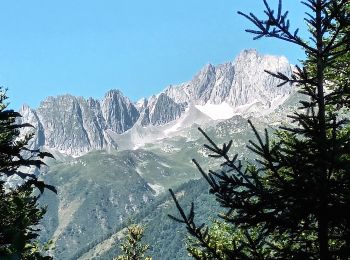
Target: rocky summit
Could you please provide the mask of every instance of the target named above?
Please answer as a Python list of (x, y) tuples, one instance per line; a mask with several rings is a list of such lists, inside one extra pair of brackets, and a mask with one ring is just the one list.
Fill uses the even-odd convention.
[[(190, 81), (177, 85), (171, 85), (156, 95), (133, 102), (118, 90), (109, 90), (101, 100), (64, 95), (56, 97), (47, 97), (36, 110), (24, 105), (21, 110), (22, 121), (30, 123), (35, 127), (25, 131), (35, 131), (35, 136), (29, 145), (33, 148), (44, 148), (55, 155), (56, 160), (47, 160), (48, 167), (43, 167), (40, 173), (43, 180), (58, 189), (58, 195), (46, 191), (39, 202), (47, 207), (47, 212), (41, 224), (40, 240), (44, 243), (51, 240), (54, 246), (50, 253), (56, 259), (109, 259), (118, 254), (118, 241), (121, 237), (121, 232), (130, 219), (147, 225), (146, 240), (153, 246), (151, 254), (156, 259), (189, 259), (183, 245), (186, 235), (166, 216), (175, 210), (167, 192), (169, 188), (177, 189), (177, 193), (198, 201), (200, 205), (211, 206), (206, 184), (198, 180), (201, 176), (190, 160), (195, 157), (204, 168), (220, 167), (202, 146), (207, 141), (198, 131), (198, 125), (219, 144), (232, 139), (232, 151), (247, 159), (251, 156), (245, 144), (255, 138), (246, 119), (251, 117), (258, 132), (267, 127), (271, 131), (277, 126), (285, 123), (285, 117), (300, 99), (290, 85), (275, 87), (281, 82), (264, 71), (281, 72), (290, 76), (293, 67), (286, 58), (260, 54), (253, 50), (245, 50), (240, 53), (234, 61), (215, 66), (210, 64), (203, 67)], [(174, 238), (166, 238), (171, 234), (179, 234)], [(170, 239), (174, 245), (169, 247)]]
[(117, 136), (138, 127), (149, 127), (156, 126), (161, 127), (185, 117), (191, 107), (196, 107), (204, 114), (214, 119), (226, 119), (236, 114), (272, 111), (280, 105), (289, 95), (291, 91), (291, 86), (287, 85), (277, 88), (278, 80), (264, 71), (266, 70), (274, 72), (278, 71), (290, 76), (293, 67), (286, 58), (268, 55), (262, 55), (253, 50), (243, 50), (234, 61), (216, 66), (209, 64), (203, 67), (192, 80), (178, 85), (170, 85), (162, 92), (149, 98), (145, 98), (135, 103), (125, 96), (118, 90), (110, 90), (101, 101), (92, 98), (86, 99), (69, 95), (64, 95), (56, 97), (49, 97), (41, 103), (38, 109), (33, 109), (25, 105), (21, 109), (22, 121), (32, 124), (35, 128), (36, 134), (31, 143), (32, 148), (46, 147), (71, 156), (79, 156), (93, 150), (112, 149), (118, 149)]

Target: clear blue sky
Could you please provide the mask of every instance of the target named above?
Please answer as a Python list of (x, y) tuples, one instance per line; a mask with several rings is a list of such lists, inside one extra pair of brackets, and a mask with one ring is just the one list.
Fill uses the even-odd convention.
[[(62, 0), (58, 1), (16, 0), (17, 1), (0, 1), (0, 85), (9, 89), (8, 93), (11, 103), (10, 108), (18, 109), (22, 103), (26, 103), (35, 108), (45, 97), (68, 93), (79, 96), (101, 98), (108, 89), (117, 88), (134, 101), (142, 97), (147, 97), (160, 91), (170, 84), (174, 84), (190, 80), (201, 67), (208, 63), (217, 64), (232, 60), (244, 48), (255, 48), (262, 53), (284, 55), (295, 64), (303, 52), (287, 43), (266, 39), (253, 41), (252, 36), (244, 32), (245, 28), (253, 27), (242, 17), (237, 14), (237, 10), (262, 14), (262, 0), (178, 0), (174, 1), (158, 0)], [(292, 28), (305, 26), (302, 18), (304, 10), (297, 0), (285, 0), (285, 7), (290, 10), (292, 20)]]

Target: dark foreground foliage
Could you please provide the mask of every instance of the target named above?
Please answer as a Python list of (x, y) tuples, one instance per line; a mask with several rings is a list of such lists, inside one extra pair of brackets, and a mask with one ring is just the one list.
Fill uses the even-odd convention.
[(223, 171), (206, 173), (194, 159), (194, 163), (210, 186), (210, 191), (225, 210), (218, 227), (219, 232), (228, 235), (228, 239), (221, 239), (214, 235), (215, 229), (196, 224), (194, 207), (186, 214), (172, 191), (170, 191), (181, 217), (170, 217), (184, 224), (192, 238), (189, 252), (198, 259), (348, 259), (350, 252), (350, 127), (348, 118), (350, 90), (349, 81), (350, 23), (349, 0), (307, 0), (302, 3), (307, 7), (306, 20), (310, 34), (309, 42), (300, 37), (297, 30), (291, 30), (287, 12), (283, 12), (281, 0), (276, 11), (264, 0), (266, 17), (261, 19), (252, 14), (239, 13), (252, 22), (256, 29), (246, 31), (256, 35), (255, 39), (270, 37), (280, 39), (297, 45), (304, 49), (307, 57), (303, 67), (296, 67), (293, 75), (266, 72), (281, 80), (281, 85), (292, 82), (305, 97), (300, 103), (299, 109), (290, 116), (290, 124), (282, 127), (275, 133), (272, 141), (267, 131), (261, 136), (250, 122), (257, 141), (250, 141), (248, 147), (256, 156), (256, 162), (240, 162), (238, 155), (230, 156), (231, 141), (219, 146), (200, 129), (209, 142), (205, 147), (212, 152), (211, 156), (220, 159)]
[[(27, 127), (32, 127), (28, 124), (24, 124), (18, 123), (19, 113), (7, 109), (6, 98), (7, 100), (6, 92), (0, 88), (0, 259), (51, 259), (42, 253), (43, 248), (36, 241), (39, 230), (37, 226), (45, 213), (45, 209), (38, 206), (38, 198), (45, 188), (55, 192), (57, 190), (52, 186), (48, 185), (41, 181), (33, 174), (28, 174), (28, 169), (32, 167), (40, 167), (44, 165), (43, 159), (53, 155), (37, 150), (32, 150), (27, 147), (28, 142), (32, 138), (32, 134), (25, 135), (24, 137), (20, 137), (20, 130)], [(18, 184), (12, 187), (6, 186), (11, 177), (12, 184)], [(15, 177), (19, 177), (16, 181)]]
[(127, 229), (123, 243), (121, 243), (120, 247), (123, 253), (124, 254), (122, 254), (115, 258), (115, 260), (152, 260), (152, 258), (147, 256), (145, 258), (145, 254), (149, 248), (149, 245), (145, 244), (142, 243), (142, 239), (144, 235), (144, 228), (142, 225), (132, 224), (133, 225), (129, 225), (126, 229)]

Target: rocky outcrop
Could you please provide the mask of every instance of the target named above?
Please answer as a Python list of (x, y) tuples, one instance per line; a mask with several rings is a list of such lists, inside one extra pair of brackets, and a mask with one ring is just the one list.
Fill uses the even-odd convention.
[(92, 150), (98, 150), (112, 148), (117, 148), (115, 143), (111, 140), (106, 132), (109, 128), (117, 133), (121, 133), (132, 127), (135, 123), (139, 116), (139, 112), (131, 102), (118, 91), (111, 90), (101, 102), (92, 98), (86, 99), (69, 95), (48, 98), (42, 102), (37, 110), (33, 110), (27, 106), (23, 106), (20, 111), (22, 118), (22, 122), (28, 122), (34, 126), (35, 136), (30, 144), (31, 148), (37, 148), (41, 146), (58, 150), (64, 153), (75, 156), (81, 155)]
[(266, 103), (270, 102), (279, 95), (289, 95), (291, 88), (290, 84), (278, 88), (276, 87), (280, 81), (265, 72), (267, 70), (274, 72), (278, 71), (290, 75), (293, 67), (288, 63), (288, 60), (284, 57), (265, 55), (261, 55), (255, 50), (244, 50), (238, 56), (235, 61), (219, 65), (215, 67), (211, 65), (207, 65), (190, 81), (181, 85), (168, 87), (164, 92), (168, 96), (177, 103), (193, 103), (197, 105), (202, 105), (207, 103), (214, 104), (220, 104), (224, 102), (228, 103), (233, 107), (250, 103), (254, 101), (262, 101)]
[(131, 102), (128, 98), (124, 97), (119, 90), (112, 90), (107, 93), (105, 97), (102, 101), (102, 114), (106, 122), (106, 128), (110, 129), (117, 133), (122, 133), (131, 128), (135, 123), (139, 117), (139, 113), (137, 109)]
[(159, 94), (148, 99), (143, 99), (134, 104), (118, 90), (110, 90), (102, 100), (88, 99), (66, 95), (55, 97), (50, 97), (43, 101), (36, 111), (25, 105), (20, 112), (23, 117), (22, 121), (31, 123), (35, 128), (36, 137), (32, 141), (31, 146), (37, 148), (41, 146), (52, 148), (71, 155), (80, 155), (90, 151), (117, 147), (109, 133), (120, 134), (132, 128), (136, 124), (142, 128), (150, 125), (157, 126), (164, 125), (181, 117), (190, 106), (197, 105), (202, 106), (208, 104), (217, 105), (225, 103), (234, 109), (243, 105), (258, 104), (258, 109), (273, 110), (275, 105), (280, 103), (275, 100), (282, 100), (291, 93), (291, 86), (276, 87), (280, 81), (263, 71), (268, 70), (274, 72), (278, 71), (290, 76), (292, 69), (286, 58), (266, 55), (261, 55), (254, 50), (246, 50), (241, 52), (235, 60), (218, 66), (206, 65), (191, 81), (175, 86), (170, 86)]

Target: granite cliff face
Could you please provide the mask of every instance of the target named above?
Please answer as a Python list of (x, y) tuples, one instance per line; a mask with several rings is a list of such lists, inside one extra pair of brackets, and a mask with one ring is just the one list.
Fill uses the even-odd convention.
[[(283, 122), (285, 110), (295, 103), (291, 98), (291, 86), (277, 87), (278, 81), (264, 72), (265, 69), (290, 74), (292, 68), (285, 58), (259, 55), (255, 50), (244, 51), (233, 61), (218, 66), (206, 65), (191, 81), (175, 86), (170, 86), (160, 93), (149, 98), (133, 103), (118, 90), (111, 90), (100, 100), (66, 95), (46, 98), (36, 110), (24, 105), (20, 112), (23, 116), (22, 121), (30, 123), (36, 128), (25, 131), (35, 131), (35, 135), (30, 144), (33, 148), (46, 147), (59, 159), (47, 162), (49, 166), (41, 172), (45, 182), (55, 186), (58, 190), (58, 195), (45, 192), (41, 198), (43, 205), (48, 205), (48, 211), (42, 224), (41, 239), (43, 243), (52, 240), (55, 246), (51, 253), (57, 259), (109, 259), (118, 254), (114, 250), (118, 233), (123, 227), (130, 216), (149, 221), (157, 220), (151, 212), (158, 216), (165, 216), (163, 209), (172, 203), (163, 194), (170, 188), (176, 187), (199, 175), (192, 163), (191, 158), (198, 158), (205, 168), (214, 162), (207, 157), (207, 152), (202, 146), (205, 141), (203, 136), (198, 133), (197, 126), (202, 126), (209, 136), (216, 136), (218, 143), (225, 142), (228, 135), (233, 141), (232, 148), (249, 158), (246, 144), (253, 136), (245, 117), (254, 116), (254, 125), (260, 130), (270, 125), (276, 126)], [(163, 234), (167, 232), (162, 224), (162, 230), (154, 234)], [(160, 204), (152, 204), (160, 199)], [(103, 151), (111, 147), (111, 151)], [(169, 245), (164, 243), (164, 248)]]
[(279, 71), (287, 75), (291, 74), (292, 68), (287, 59), (283, 57), (265, 55), (261, 55), (254, 50), (244, 50), (238, 56), (235, 61), (216, 66), (210, 64), (205, 66), (190, 82), (182, 84), (178, 86), (170, 86), (163, 92), (178, 103), (185, 102), (189, 103), (191, 102), (199, 105), (203, 105), (207, 103), (214, 104), (220, 104), (225, 102), (234, 107), (247, 104), (256, 101), (260, 101), (267, 104), (280, 95), (288, 95), (290, 92), (290, 86), (286, 85), (280, 88), (275, 88), (279, 81), (268, 74), (264, 70), (275, 72)]
[(255, 50), (246, 50), (241, 52), (235, 60), (218, 66), (206, 65), (191, 81), (175, 86), (170, 86), (159, 94), (148, 99), (143, 99), (134, 104), (118, 90), (110, 90), (102, 100), (88, 99), (66, 95), (55, 97), (50, 97), (43, 101), (36, 111), (24, 105), (20, 112), (23, 117), (23, 122), (29, 122), (35, 127), (36, 135), (31, 144), (33, 148), (43, 146), (63, 152), (70, 155), (77, 156), (84, 154), (92, 150), (98, 150), (119, 147), (109, 133), (122, 134), (137, 125), (142, 127), (153, 126), (161, 126), (181, 118), (185, 114), (189, 107), (196, 106), (217, 105), (224, 104), (234, 109), (253, 104), (258, 104), (258, 110), (274, 110), (290, 94), (291, 86), (287, 85), (277, 88), (278, 81), (263, 70), (276, 71), (291, 75), (292, 67), (285, 58), (258, 54)]
[[(172, 85), (167, 88), (160, 94), (156, 96), (152, 96), (148, 101), (142, 100), (144, 106), (140, 106), (141, 116), (140, 124), (145, 125), (149, 124), (156, 125), (167, 123), (182, 116), (186, 109), (191, 105), (199, 105), (203, 106), (207, 104), (218, 105), (225, 103), (234, 108), (255, 103), (259, 104), (260, 108), (274, 110), (275, 106), (280, 104), (278, 101), (289, 95), (291, 91), (291, 86), (287, 85), (277, 88), (279, 80), (271, 76), (264, 71), (267, 70), (274, 72), (281, 72), (289, 76), (292, 71), (292, 67), (286, 58), (266, 55), (261, 55), (254, 50), (246, 50), (241, 52), (234, 61), (216, 66), (209, 64), (204, 67), (200, 71), (191, 81), (178, 85)], [(178, 109), (162, 109), (163, 113), (159, 114), (158, 110), (153, 108), (159, 99), (164, 100), (164, 96), (168, 97), (168, 105), (173, 108), (178, 104)], [(169, 111), (170, 115), (164, 116)], [(150, 121), (149, 118), (155, 118)]]
[(163, 125), (177, 119), (181, 117), (181, 115), (185, 110), (186, 104), (181, 103), (177, 103), (167, 95), (165, 93), (161, 93), (156, 97), (152, 97), (145, 107), (141, 110), (142, 112), (140, 124), (143, 126), (152, 125), (156, 126)]
[(131, 128), (135, 123), (139, 116), (139, 112), (129, 99), (125, 97), (118, 91), (111, 90), (107, 93), (104, 99), (100, 101), (90, 98), (86, 100), (81, 97), (76, 97), (69, 95), (48, 98), (42, 102), (36, 111), (24, 105), (20, 111), (22, 115), (22, 121), (30, 123), (35, 127), (36, 135), (31, 144), (32, 147), (37, 147), (44, 146), (48, 148), (55, 149), (67, 154), (75, 156), (81, 155), (93, 150), (98, 150), (112, 148), (117, 148), (117, 144), (110, 138), (106, 130), (109, 129), (117, 133), (121, 133)]
[(118, 90), (112, 90), (107, 93), (105, 97), (102, 101), (102, 114), (105, 121), (105, 127), (117, 133), (122, 133), (131, 128), (135, 123), (139, 117), (139, 113), (137, 109), (134, 105), (128, 98), (124, 97), (122, 93)]

